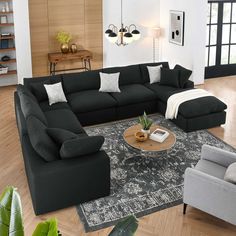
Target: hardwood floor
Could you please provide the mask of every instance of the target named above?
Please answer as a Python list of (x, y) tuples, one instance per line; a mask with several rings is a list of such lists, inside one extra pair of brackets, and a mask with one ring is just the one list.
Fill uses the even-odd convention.
[[(15, 87), (0, 88), (0, 191), (2, 191), (6, 185), (12, 185), (18, 188), (22, 200), (25, 230), (25, 236), (31, 235), (34, 228), (39, 221), (52, 217), (56, 217), (59, 222), (59, 228), (63, 236), (106, 236), (110, 232), (112, 227), (104, 229), (99, 231), (86, 234), (83, 229), (83, 225), (81, 224), (74, 207), (43, 215), (36, 217), (33, 212), (31, 200), (24, 169), (21, 151), (16, 125), (14, 112), (13, 95)], [(143, 217), (139, 219), (139, 227), (136, 236), (227, 236), (236, 235), (236, 227), (200, 211), (190, 207), (188, 207), (186, 216), (182, 216), (182, 205), (171, 208)], [(227, 121), (224, 126), (216, 128), (210, 130), (213, 134), (222, 139), (236, 148), (236, 77), (222, 78), (207, 80), (205, 85), (199, 86), (208, 90), (227, 103), (228, 107), (227, 117)]]

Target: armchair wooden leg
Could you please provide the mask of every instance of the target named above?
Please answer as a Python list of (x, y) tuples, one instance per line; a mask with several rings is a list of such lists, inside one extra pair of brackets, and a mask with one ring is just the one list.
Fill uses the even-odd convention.
[(185, 202), (183, 205), (183, 214), (185, 215), (186, 214), (187, 204)]

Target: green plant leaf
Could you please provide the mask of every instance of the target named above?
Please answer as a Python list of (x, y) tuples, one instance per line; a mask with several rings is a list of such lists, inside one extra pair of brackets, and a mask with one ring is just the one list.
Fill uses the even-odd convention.
[(109, 235), (110, 236), (133, 236), (135, 233), (138, 227), (138, 221), (134, 215), (131, 215), (118, 222)]
[(140, 116), (139, 118), (139, 122), (144, 130), (149, 130), (151, 126), (153, 123), (154, 122), (150, 119), (148, 117), (145, 111), (144, 112), (143, 116)]
[(18, 193), (15, 188), (10, 186), (11, 187), (6, 187), (0, 197), (0, 235), (3, 236), (22, 236), (24, 235), (24, 231), (22, 219), (22, 210), (20, 197)]
[(56, 219), (50, 219), (44, 222), (39, 223), (36, 228), (32, 236), (58, 236), (57, 221)]
[(68, 33), (64, 31), (59, 31), (56, 36), (57, 41), (62, 44), (67, 43), (69, 43), (72, 38), (71, 34)]

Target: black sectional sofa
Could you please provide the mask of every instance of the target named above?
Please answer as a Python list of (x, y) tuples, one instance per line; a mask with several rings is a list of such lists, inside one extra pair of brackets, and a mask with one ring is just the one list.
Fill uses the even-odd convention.
[[(163, 68), (170, 68), (167, 62), (162, 63), (152, 63), (104, 69), (85, 72), (52, 76), (37, 78), (30, 78), (24, 79), (24, 86), (19, 85), (15, 96), (15, 108), (26, 172), (28, 180), (35, 213), (40, 214), (80, 203), (108, 195), (110, 190), (110, 165), (109, 158), (105, 152), (101, 150), (74, 158), (67, 160), (61, 159), (59, 155), (54, 160), (48, 161), (44, 159), (36, 151), (31, 142), (33, 138), (38, 139), (41, 131), (43, 136), (55, 149), (55, 154), (57, 151), (54, 140), (50, 138), (45, 130), (49, 128), (58, 128), (73, 132), (79, 136), (87, 136), (82, 126), (106, 122), (141, 115), (145, 110), (148, 114), (158, 112), (165, 113), (167, 99), (173, 94), (184, 90), (193, 88), (193, 82), (188, 80), (180, 87), (163, 86), (158, 83), (150, 84), (147, 66), (153, 66), (162, 64)], [(226, 105), (215, 97), (206, 97), (189, 101), (182, 104), (179, 109), (179, 114), (177, 119), (173, 120), (177, 125), (187, 132), (199, 129), (208, 128), (220, 125), (225, 122), (225, 114)], [(99, 92), (100, 82), (99, 72), (110, 73), (120, 72), (120, 77), (119, 82), (121, 93), (107, 93)], [(69, 103), (59, 103), (49, 106), (47, 94), (43, 84), (52, 84), (62, 82), (64, 92)], [(34, 118), (36, 116), (37, 122), (33, 122)]]

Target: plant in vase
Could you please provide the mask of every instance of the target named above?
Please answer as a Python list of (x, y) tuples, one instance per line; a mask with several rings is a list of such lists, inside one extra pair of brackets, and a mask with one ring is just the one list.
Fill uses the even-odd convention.
[[(22, 212), (21, 200), (16, 188), (9, 186), (10, 187), (6, 187), (2, 194), (0, 196), (0, 235), (3, 236), (8, 236), (12, 235), (17, 236), (23, 236), (25, 235), (24, 230)], [(42, 222), (39, 223), (33, 233), (32, 236), (44, 236), (48, 235), (53, 236), (61, 236), (60, 232), (58, 231), (57, 224), (57, 220), (55, 219), (49, 219), (49, 220)]]
[(62, 53), (68, 53), (69, 51), (69, 42), (70, 42), (72, 38), (71, 34), (64, 31), (59, 31), (57, 34), (56, 38), (57, 40), (61, 45), (61, 49)]
[(140, 116), (139, 118), (139, 122), (142, 127), (141, 131), (144, 133), (150, 134), (150, 127), (152, 126), (153, 122), (152, 120), (148, 118), (146, 112), (144, 112), (143, 116)]
[[(0, 196), (0, 236), (25, 236), (24, 230), (22, 213), (22, 209), (21, 200), (16, 188), (12, 186), (10, 186), (5, 188), (5, 189)], [(125, 218), (117, 223), (117, 224), (110, 233), (109, 236), (133, 236), (138, 228), (138, 221), (134, 215), (130, 215)], [(35, 229), (32, 236), (62, 236), (58, 229), (57, 219), (52, 218), (43, 222), (40, 222)]]

